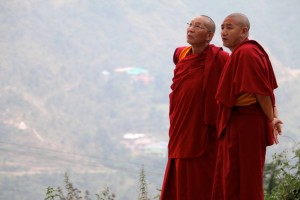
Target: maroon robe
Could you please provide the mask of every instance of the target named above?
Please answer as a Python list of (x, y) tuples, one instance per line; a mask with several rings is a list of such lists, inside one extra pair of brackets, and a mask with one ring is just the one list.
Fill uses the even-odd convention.
[(261, 200), (264, 198), (263, 187), (263, 177), (265, 157), (266, 146), (274, 144), (274, 142), (271, 128), (267, 118), (259, 105), (255, 104), (250, 106), (234, 106), (236, 100), (241, 94), (248, 93), (270, 96), (274, 107), (275, 99), (273, 91), (277, 86), (276, 80), (271, 63), (266, 52), (256, 41), (247, 39), (233, 51), (224, 68), (220, 81), (216, 97), (220, 107), (218, 115), (218, 130), (219, 144), (218, 155), (213, 188), (213, 200)]
[(170, 123), (168, 153), (169, 158), (167, 164), (161, 196), (161, 200), (177, 200), (210, 199), (217, 148), (216, 135), (216, 129), (215, 127), (218, 107), (216, 103), (215, 96), (221, 71), (229, 55), (220, 48), (210, 44), (207, 49), (200, 54), (190, 54), (179, 61), (179, 55), (184, 48), (177, 48), (174, 54), (174, 62), (176, 65), (174, 72), (173, 82), (171, 86), (172, 91), (170, 94)]

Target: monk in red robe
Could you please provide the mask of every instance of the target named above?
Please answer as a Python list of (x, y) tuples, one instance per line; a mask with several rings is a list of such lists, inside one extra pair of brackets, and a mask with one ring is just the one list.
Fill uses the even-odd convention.
[(200, 16), (195, 18), (188, 24), (187, 33), (187, 42), (192, 46), (180, 47), (176, 49), (173, 58), (176, 65), (174, 72), (173, 82), (171, 86), (172, 91), (170, 94), (170, 109), (169, 114), (170, 122), (168, 152), (168, 159), (161, 194), (161, 200), (210, 200), (217, 152), (217, 140), (215, 127), (218, 107), (216, 103), (215, 96), (221, 71), (229, 55), (220, 48), (210, 44), (215, 31), (215, 25), (212, 19), (207, 16)]
[(250, 25), (248, 18), (244, 15), (240, 13), (234, 13), (225, 18), (221, 26), (221, 35), (224, 46), (229, 48), (232, 52), (223, 70), (217, 91), (216, 98), (220, 107), (217, 122), (219, 145), (212, 197), (213, 200), (264, 200), (263, 183), (263, 178), (266, 148), (267, 146), (278, 142), (278, 134), (281, 134), (281, 126), (282, 122), (278, 119), (278, 114), (275, 105), (275, 98), (273, 90), (278, 87), (271, 63), (267, 54), (260, 44), (253, 40), (248, 40)]

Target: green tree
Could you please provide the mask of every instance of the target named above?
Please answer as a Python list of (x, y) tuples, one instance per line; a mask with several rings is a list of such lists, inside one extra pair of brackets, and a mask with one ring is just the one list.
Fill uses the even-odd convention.
[[(72, 182), (71, 182), (67, 173), (65, 173), (65, 180), (64, 178), (66, 193), (67, 191), (67, 195), (65, 195), (63, 189), (59, 187), (56, 189), (52, 187), (48, 187), (47, 189), (46, 196), (44, 200), (91, 200), (89, 191), (87, 189), (85, 192), (84, 196), (81, 196), (81, 191), (73, 186)], [(106, 188), (103, 190), (98, 194), (96, 194), (97, 198), (97, 200), (115, 200), (115, 194), (110, 194), (110, 192), (109, 188)]]
[(146, 176), (144, 168), (144, 165), (142, 165), (140, 173), (140, 178), (139, 183), (140, 181), (140, 187), (138, 200), (149, 200), (148, 195), (148, 185), (146, 180)]

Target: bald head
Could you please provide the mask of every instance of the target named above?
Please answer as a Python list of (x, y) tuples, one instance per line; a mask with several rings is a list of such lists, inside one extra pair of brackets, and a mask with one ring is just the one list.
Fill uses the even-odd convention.
[(225, 18), (221, 26), (222, 31), (221, 32), (221, 36), (223, 41), (223, 45), (228, 48), (232, 51), (242, 42), (247, 38), (248, 38), (249, 34), (250, 24), (248, 19), (246, 15), (239, 13), (232, 13)]
[(243, 28), (243, 27), (247, 27), (249, 32), (250, 28), (250, 23), (247, 16), (241, 13), (233, 13), (229, 15), (225, 18), (234, 18), (238, 25)]
[(200, 15), (200, 16), (205, 18), (207, 22), (206, 25), (206, 26), (210, 32), (215, 33), (215, 24), (213, 20), (208, 16), (204, 15)]

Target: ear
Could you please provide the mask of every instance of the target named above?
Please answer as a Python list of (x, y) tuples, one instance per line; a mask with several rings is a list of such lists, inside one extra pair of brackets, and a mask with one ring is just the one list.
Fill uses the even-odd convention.
[(243, 38), (248, 37), (248, 33), (249, 29), (247, 27), (243, 27), (242, 30), (241, 38), (242, 37)]
[(209, 41), (209, 42), (213, 39), (214, 33), (212, 32), (208, 32), (207, 37), (207, 41)]

